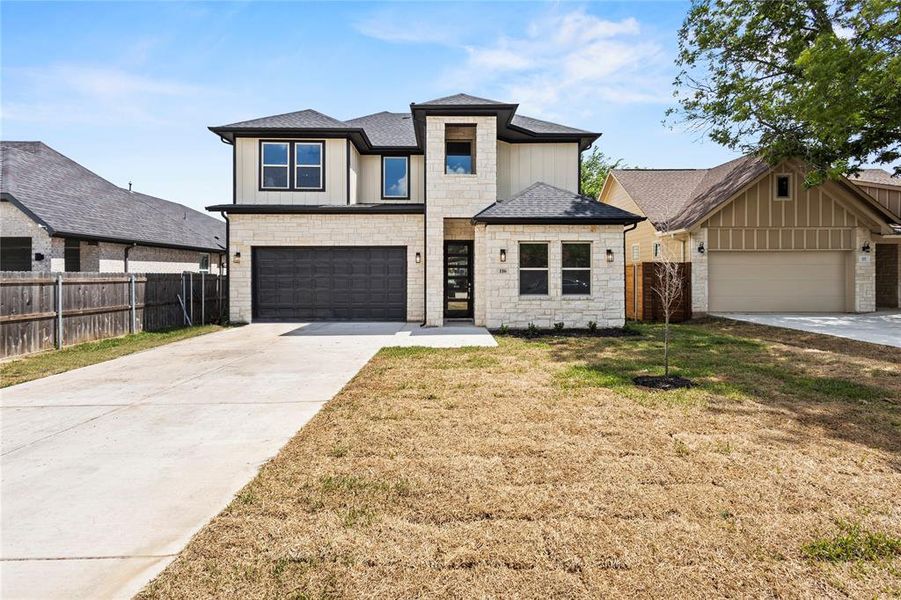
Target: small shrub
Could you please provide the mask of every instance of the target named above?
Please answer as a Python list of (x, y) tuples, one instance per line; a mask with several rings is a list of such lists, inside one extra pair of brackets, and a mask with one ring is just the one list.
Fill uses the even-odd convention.
[(596, 321), (588, 321), (587, 326), (588, 330), (593, 333), (597, 331), (598, 327), (598, 325)]
[(680, 440), (676, 439), (674, 441), (674, 451), (677, 456), (684, 457), (689, 455), (690, 451), (687, 445)]
[(555, 331), (559, 332), (563, 330), (565, 325), (564, 322), (555, 322), (553, 326)]
[(525, 334), (527, 338), (534, 338), (539, 336), (540, 332), (537, 326), (531, 321), (527, 326)]
[(802, 547), (802, 553), (807, 557), (814, 560), (834, 562), (841, 562), (862, 560), (869, 561), (896, 556), (901, 556), (901, 538), (882, 533), (875, 533), (863, 530), (859, 523), (838, 522), (840, 533), (830, 538), (825, 538), (813, 541)]
[(509, 328), (507, 324), (501, 324), (500, 329), (499, 327), (499, 332), (501, 335), (505, 335), (509, 333)]
[(341, 445), (334, 445), (329, 452), (329, 456), (336, 458), (342, 458), (347, 455), (348, 449), (346, 446)]

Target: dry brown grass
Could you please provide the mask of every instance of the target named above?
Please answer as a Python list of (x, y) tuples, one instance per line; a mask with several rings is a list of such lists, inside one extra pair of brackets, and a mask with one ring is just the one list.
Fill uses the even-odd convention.
[(845, 562), (820, 562), (805, 557), (804, 545), (836, 534), (839, 520), (890, 536), (901, 536), (901, 351), (761, 327), (713, 322), (677, 327), (673, 358), (678, 372), (702, 383), (697, 389), (674, 392), (644, 392), (626, 383), (630, 376), (653, 369), (660, 353), (656, 327), (643, 327), (644, 338), (502, 339), (498, 349), (433, 350), (392, 348), (382, 352), (291, 441), (140, 597), (144, 598), (503, 597), (555, 597), (644, 596), (865, 597), (901, 595), (901, 557)]

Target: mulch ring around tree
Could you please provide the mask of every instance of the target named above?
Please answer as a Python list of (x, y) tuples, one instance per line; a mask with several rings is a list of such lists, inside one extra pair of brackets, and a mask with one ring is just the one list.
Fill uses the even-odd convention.
[(639, 386), (665, 391), (682, 388), (689, 388), (694, 385), (690, 380), (679, 376), (637, 376), (632, 379), (634, 383)]

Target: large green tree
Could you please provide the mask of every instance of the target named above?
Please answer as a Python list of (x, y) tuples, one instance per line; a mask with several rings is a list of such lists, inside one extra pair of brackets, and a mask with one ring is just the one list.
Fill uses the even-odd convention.
[(669, 110), (670, 123), (682, 122), (707, 133), (714, 141), (744, 152), (759, 153), (773, 163), (789, 157), (802, 157), (815, 168), (806, 183), (813, 186), (827, 178), (854, 171), (863, 163), (872, 162), (888, 165), (895, 163), (895, 172), (900, 174), (901, 131), (901, 0), (694, 0), (679, 33), (679, 54), (676, 63), (682, 68), (675, 81), (678, 108)]
[(600, 194), (603, 184), (610, 170), (623, 166), (622, 159), (613, 159), (604, 154), (598, 147), (594, 146), (589, 151), (583, 152), (580, 168), (580, 188), (583, 195), (593, 198), (598, 198)]

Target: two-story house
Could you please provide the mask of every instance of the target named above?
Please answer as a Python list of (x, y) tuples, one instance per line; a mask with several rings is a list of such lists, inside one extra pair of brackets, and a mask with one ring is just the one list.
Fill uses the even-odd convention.
[(620, 326), (624, 323), (624, 228), (644, 218), (579, 194), (580, 155), (600, 134), (518, 115), (516, 105), (461, 94), (411, 105), (408, 113), (383, 112), (342, 121), (310, 109), (209, 128), (233, 148), (234, 203), (207, 207), (224, 215), (228, 221), (231, 320), (407, 320), (440, 327), (447, 319), (470, 319), (478, 325), (524, 327), (531, 323), (543, 328), (562, 321), (567, 327)]

